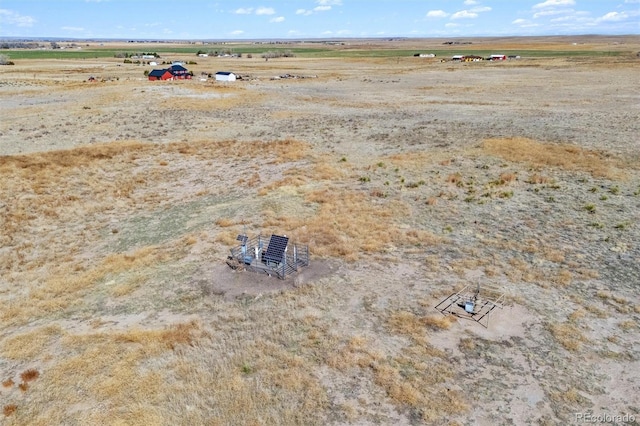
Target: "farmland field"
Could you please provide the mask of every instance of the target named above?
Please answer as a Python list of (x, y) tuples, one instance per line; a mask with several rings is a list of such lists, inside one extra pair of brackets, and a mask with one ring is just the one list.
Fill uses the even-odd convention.
[[(574, 37), (470, 39), (471, 44), (444, 45), (445, 40), (352, 40), (342, 45), (188, 45), (93, 43), (75, 51), (3, 51), (16, 65), (0, 66), (0, 365), (1, 424), (395, 424), (573, 424), (578, 412), (640, 419), (640, 88), (640, 37)], [(242, 234), (285, 235), (311, 249), (311, 265), (287, 280), (231, 269), (226, 258)], [(480, 301), (503, 293), (505, 302), (484, 322), (441, 312), (434, 307), (465, 286), (480, 289)], [(195, 78), (182, 81), (147, 81), (147, 64), (124, 63), (117, 52), (159, 52), (159, 61), (187, 60)], [(520, 56), (509, 61), (453, 62), (455, 54), (488, 55), (497, 53)], [(196, 57), (199, 49), (241, 52), (241, 57)], [(243, 79), (218, 83), (209, 74), (231, 70)], [(264, 51), (289, 50), (294, 57), (264, 59)], [(417, 53), (436, 53), (434, 58), (413, 57)]]

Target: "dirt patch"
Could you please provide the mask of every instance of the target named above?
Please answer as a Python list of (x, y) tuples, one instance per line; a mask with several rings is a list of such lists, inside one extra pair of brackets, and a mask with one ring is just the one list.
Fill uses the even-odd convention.
[(259, 298), (268, 294), (293, 290), (301, 286), (317, 284), (320, 280), (325, 279), (331, 280), (333, 275), (339, 273), (340, 263), (334, 260), (320, 259), (312, 260), (309, 266), (300, 269), (300, 271), (281, 280), (277, 276), (264, 273), (233, 269), (225, 263), (219, 262), (210, 267), (198, 270), (192, 278), (192, 285), (197, 286), (202, 289), (203, 294), (208, 295), (224, 296), (225, 300), (230, 300), (246, 298)]

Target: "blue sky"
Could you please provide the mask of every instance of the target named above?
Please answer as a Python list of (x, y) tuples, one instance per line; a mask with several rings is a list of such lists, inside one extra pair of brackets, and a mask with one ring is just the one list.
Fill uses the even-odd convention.
[(292, 1), (242, 0), (227, 1), (147, 0), (0, 0), (0, 36), (26, 37), (111, 38), (138, 39), (275, 39), (373, 37), (445, 37), (535, 35), (619, 34), (640, 34), (640, 0), (440, 0), (296, 0)]

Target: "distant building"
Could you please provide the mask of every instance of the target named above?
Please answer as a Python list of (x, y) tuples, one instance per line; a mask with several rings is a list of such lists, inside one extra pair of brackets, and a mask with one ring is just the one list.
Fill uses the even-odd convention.
[(173, 64), (168, 70), (174, 77), (176, 79), (189, 79), (192, 77), (191, 76), (188, 71), (185, 67), (179, 64)]
[(492, 61), (506, 60), (507, 59), (506, 55), (500, 54), (494, 54), (496, 55), (491, 55), (489, 59)]
[(167, 69), (153, 69), (148, 75), (148, 80), (152, 81), (159, 80), (172, 80), (173, 78), (173, 74)]
[(158, 80), (166, 80), (187, 79), (191, 79), (191, 75), (187, 69), (180, 65), (173, 65), (167, 69), (155, 69), (151, 71), (148, 75), (148, 79), (151, 81)]
[(215, 73), (215, 80), (218, 81), (236, 81), (236, 75), (232, 72), (224, 72), (220, 71)]

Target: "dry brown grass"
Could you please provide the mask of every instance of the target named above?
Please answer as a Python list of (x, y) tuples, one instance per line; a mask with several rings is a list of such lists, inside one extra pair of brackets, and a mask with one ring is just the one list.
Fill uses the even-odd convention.
[(488, 139), (482, 142), (482, 150), (491, 155), (498, 156), (508, 161), (524, 162), (536, 167), (554, 167), (566, 170), (581, 171), (587, 172), (596, 177), (605, 177), (611, 179), (621, 179), (625, 177), (624, 169), (629, 167), (626, 161), (595, 151), (586, 149), (573, 145), (544, 143), (525, 138), (507, 138), (503, 139)]
[(2, 351), (5, 357), (12, 360), (28, 360), (44, 354), (46, 350), (52, 342), (63, 334), (62, 328), (56, 325), (52, 325), (19, 334), (15, 334), (7, 338), (2, 341)]
[(313, 216), (297, 217), (278, 215), (270, 210), (262, 213), (263, 220), (261, 228), (269, 230), (275, 227), (285, 228), (295, 240), (310, 245), (313, 255), (338, 257), (349, 260), (355, 260), (363, 253), (371, 253), (384, 251), (394, 245), (435, 245), (441, 240), (425, 230), (401, 230), (394, 226), (394, 221), (399, 220), (408, 213), (408, 208), (405, 204), (395, 200), (373, 201), (372, 197), (359, 192), (336, 188), (318, 190), (306, 190), (305, 202), (314, 203), (317, 207)]
[(498, 181), (502, 185), (511, 183), (516, 181), (517, 179), (517, 174), (512, 172), (505, 172), (500, 174)]
[(169, 99), (159, 101), (157, 105), (161, 108), (166, 108), (170, 109), (175, 107), (176, 102), (180, 102), (182, 110), (205, 111), (209, 111), (219, 109), (226, 109), (235, 107), (239, 105), (244, 105), (248, 102), (259, 103), (266, 97), (262, 94), (250, 92), (239, 86), (229, 87), (223, 87), (218, 85), (214, 88), (201, 88), (198, 92), (191, 95), (177, 95), (173, 96)]
[(411, 409), (424, 421), (428, 423), (444, 416), (463, 413), (469, 408), (464, 397), (460, 392), (446, 390), (444, 384), (452, 378), (451, 373), (447, 366), (444, 354), (425, 343), (423, 335), (419, 330), (424, 331), (424, 321), (404, 310), (391, 314), (388, 324), (391, 329), (410, 337), (412, 343), (404, 348), (399, 355), (388, 357), (382, 352), (373, 348), (371, 342), (358, 336), (354, 337), (336, 351), (327, 361), (327, 365), (351, 375), (357, 374), (372, 375), (374, 383), (383, 389), (392, 402), (400, 409)]
[(566, 349), (570, 351), (578, 351), (583, 343), (587, 341), (587, 340), (578, 327), (571, 323), (561, 323), (559, 324), (554, 324), (549, 326), (549, 329), (554, 338)]
[[(32, 393), (29, 383), (40, 377), (39, 371), (34, 369), (25, 370), (21, 375), (22, 381), (18, 389), (37, 398), (56, 398), (57, 405), (36, 408), (31, 405), (20, 405), (20, 419), (30, 418), (35, 423), (64, 423), (67, 416), (74, 413), (74, 407), (95, 406), (101, 404), (108, 409), (89, 412), (81, 418), (90, 423), (119, 422), (141, 424), (159, 424), (162, 420), (157, 411), (157, 404), (168, 395), (166, 375), (153, 371), (152, 363), (162, 363), (180, 348), (189, 347), (197, 340), (203, 339), (207, 334), (202, 331), (199, 323), (192, 321), (155, 330), (132, 329), (127, 331), (91, 334), (65, 334), (58, 342), (59, 348), (66, 356), (51, 363), (47, 373), (38, 384), (38, 388), (49, 389), (49, 394), (45, 396), (40, 393)], [(69, 393), (68, 389), (78, 390)]]
[(618, 325), (619, 328), (625, 331), (628, 331), (639, 328), (638, 323), (637, 325), (636, 321), (630, 319), (630, 320), (621, 321)]
[(542, 184), (549, 183), (550, 181), (551, 180), (547, 177), (541, 174), (537, 173), (533, 173), (527, 178), (526, 182), (532, 184)]
[(215, 222), (216, 225), (224, 228), (235, 225), (235, 221), (233, 219), (227, 218), (218, 218), (220, 219), (216, 219)]

